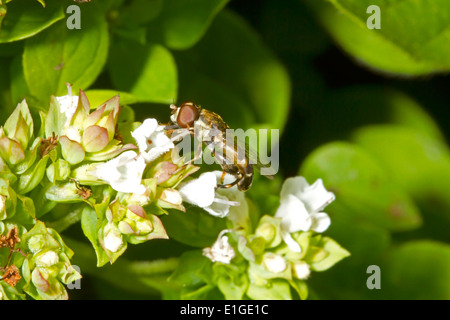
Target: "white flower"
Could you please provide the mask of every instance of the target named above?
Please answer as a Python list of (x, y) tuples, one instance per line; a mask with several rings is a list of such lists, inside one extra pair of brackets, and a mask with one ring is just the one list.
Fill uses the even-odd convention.
[(60, 112), (65, 114), (66, 119), (63, 130), (62, 135), (66, 135), (70, 139), (74, 141), (81, 142), (81, 136), (78, 129), (70, 125), (72, 118), (76, 111), (78, 105), (79, 97), (77, 96), (72, 96), (72, 89), (70, 84), (67, 84), (68, 94), (64, 96), (56, 97), (56, 99), (60, 105)]
[(122, 236), (120, 232), (113, 224), (109, 223), (105, 226), (104, 231), (104, 248), (112, 252), (117, 252), (123, 244), (123, 240)]
[(36, 257), (36, 263), (38, 266), (47, 267), (51, 266), (59, 262), (59, 258), (58, 256), (55, 252), (50, 250)]
[(77, 109), (79, 97), (77, 96), (72, 96), (71, 91), (71, 86), (67, 84), (68, 90), (68, 94), (64, 96), (56, 97), (56, 99), (60, 105), (60, 112), (65, 114), (66, 118), (66, 122), (65, 125), (67, 126), (70, 122)]
[[(216, 188), (216, 197), (221, 197), (235, 203), (230, 206), (222, 203), (214, 202), (213, 206), (218, 212), (218, 206), (221, 205), (225, 211), (229, 211), (227, 215), (227, 219), (233, 222), (234, 227), (239, 227), (246, 228), (250, 225), (249, 214), (248, 216), (249, 209), (247, 200), (246, 200), (244, 192), (238, 190), (235, 184), (232, 188)], [(229, 174), (226, 174), (222, 184), (227, 184), (231, 183), (235, 181), (235, 177)], [(213, 171), (215, 174), (218, 182), (222, 175), (222, 171)]]
[(264, 254), (263, 259), (263, 264), (265, 268), (269, 271), (273, 273), (280, 273), (284, 271), (287, 267), (286, 260), (281, 256), (277, 254), (270, 252)]
[(174, 189), (169, 189), (167, 188), (162, 191), (160, 198), (162, 200), (175, 205), (181, 205), (183, 200), (181, 195), (180, 192)]
[(318, 179), (311, 187), (303, 177), (287, 178), (282, 187), (280, 199), (280, 205), (276, 212), (275, 217), (281, 218), (281, 232), (284, 240), (291, 250), (299, 253), (301, 249), (297, 242), (296, 243), (290, 234), (299, 231), (307, 231), (312, 230), (320, 233), (325, 231), (329, 226), (331, 222), (329, 216), (321, 210), (334, 200), (336, 195), (326, 190), (321, 179)]
[(309, 265), (305, 262), (301, 261), (298, 261), (293, 264), (293, 272), (295, 277), (299, 279), (304, 280), (308, 278), (310, 276), (311, 272)]
[(6, 214), (6, 201), (7, 197), (3, 195), (0, 195), (0, 220), (6, 219), (7, 215)]
[(224, 230), (220, 232), (220, 233), (215, 243), (211, 247), (203, 248), (203, 255), (210, 259), (213, 262), (219, 262), (229, 264), (231, 260), (235, 257), (235, 252), (232, 246), (229, 244), (227, 236), (224, 236), (224, 233), (230, 232), (230, 230)]
[(219, 217), (225, 217), (229, 212), (230, 206), (236, 206), (240, 204), (235, 201), (230, 201), (226, 196), (216, 193), (217, 181), (216, 172), (207, 172), (200, 175), (200, 177), (183, 184), (178, 189), (184, 201), (195, 205), (202, 208), (212, 215)]
[(134, 130), (131, 134), (136, 141), (140, 152), (144, 158), (146, 162), (150, 162), (157, 158), (161, 155), (174, 148), (173, 142), (170, 138), (166, 136), (164, 128), (166, 126), (158, 125), (158, 124), (156, 119), (146, 119), (138, 128)]
[(144, 159), (134, 151), (126, 151), (115, 158), (105, 163), (103, 163), (97, 166), (96, 174), (98, 178), (103, 180), (109, 183), (113, 189), (120, 192), (142, 194), (146, 192), (145, 186), (141, 184), (143, 174), (146, 164)]

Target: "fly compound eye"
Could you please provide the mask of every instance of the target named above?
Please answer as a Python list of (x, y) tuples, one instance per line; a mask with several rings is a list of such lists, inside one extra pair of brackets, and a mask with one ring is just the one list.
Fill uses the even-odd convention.
[(179, 126), (184, 128), (193, 127), (194, 121), (196, 121), (199, 117), (199, 111), (196, 105), (191, 102), (185, 102), (180, 106), (177, 118), (177, 123)]

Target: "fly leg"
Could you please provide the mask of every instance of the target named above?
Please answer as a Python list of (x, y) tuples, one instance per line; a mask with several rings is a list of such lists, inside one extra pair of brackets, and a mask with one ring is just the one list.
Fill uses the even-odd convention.
[(199, 143), (196, 151), (194, 154), (194, 157), (190, 160), (189, 161), (184, 163), (183, 167), (195, 161), (196, 160), (201, 158), (202, 152), (202, 145), (203, 144)]
[(242, 174), (241, 173), (237, 174), (236, 179), (234, 182), (227, 184), (223, 184), (226, 173), (227, 172), (223, 171), (222, 175), (219, 181), (221, 183), (217, 184), (217, 188), (225, 188), (227, 189), (232, 187), (238, 183), (242, 178)]

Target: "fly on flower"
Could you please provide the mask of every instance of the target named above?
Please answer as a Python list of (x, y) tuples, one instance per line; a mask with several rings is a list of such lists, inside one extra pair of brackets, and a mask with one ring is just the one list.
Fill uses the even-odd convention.
[[(258, 169), (263, 167), (267, 168), (270, 166), (261, 163), (255, 151), (246, 143), (242, 141), (236, 136), (232, 134), (230, 128), (218, 114), (202, 108), (191, 102), (184, 102), (178, 107), (171, 105), (172, 113), (171, 120), (173, 124), (166, 127), (166, 130), (172, 131), (180, 129), (188, 130), (190, 134), (206, 145), (211, 150), (213, 155), (222, 168), (223, 174), (217, 187), (228, 188), (237, 185), (238, 190), (245, 191), (249, 189), (253, 180), (254, 168)], [(233, 175), (236, 178), (234, 182), (223, 184), (226, 173)], [(197, 150), (194, 160), (200, 156), (201, 150)], [(267, 178), (272, 179), (274, 175), (265, 175)]]

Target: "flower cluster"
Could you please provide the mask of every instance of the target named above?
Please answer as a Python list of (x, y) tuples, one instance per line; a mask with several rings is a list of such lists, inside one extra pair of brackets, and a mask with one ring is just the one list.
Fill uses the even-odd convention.
[[(53, 225), (64, 229), (64, 220), (70, 213), (75, 216), (73, 223), (81, 220), (83, 231), (94, 247), (100, 266), (108, 262), (113, 263), (126, 249), (128, 243), (135, 244), (157, 238), (169, 238), (158, 216), (169, 208), (185, 211), (181, 193), (174, 188), (184, 179), (200, 168), (192, 165), (184, 165), (183, 159), (173, 162), (169, 151), (175, 147), (162, 126), (154, 119), (147, 119), (143, 123), (135, 122), (130, 112), (121, 117), (121, 108), (118, 95), (92, 109), (85, 93), (81, 89), (78, 95), (72, 95), (70, 85), (68, 95), (60, 97), (52, 96), (48, 113), (39, 112), (41, 123), (39, 130), (35, 126), (35, 120), (25, 100), (21, 102), (0, 129), (0, 227), (0, 288), (1, 298), (25, 298), (24, 293), (36, 299), (67, 299), (67, 293), (63, 285), (81, 277), (72, 267), (69, 260), (73, 254), (63, 242), (57, 231), (45, 226), (46, 217), (51, 213)], [(128, 139), (122, 137), (121, 132), (130, 132)], [(72, 212), (63, 212), (69, 203)]]
[[(115, 262), (125, 251), (129, 244), (137, 244), (153, 239), (169, 239), (160, 216), (169, 214), (171, 209), (186, 212), (191, 206), (200, 207), (205, 215), (226, 223), (228, 227), (221, 232), (216, 242), (202, 251), (201, 259), (207, 259), (215, 274), (212, 281), (227, 298), (262, 298), (270, 286), (294, 287), (302, 299), (306, 295), (304, 281), (312, 271), (323, 271), (349, 254), (332, 240), (320, 235), (330, 224), (330, 218), (321, 210), (334, 199), (334, 194), (325, 189), (320, 179), (310, 186), (303, 177), (289, 178), (282, 187), (279, 206), (274, 214), (251, 218), (251, 203), (236, 186), (226, 189), (218, 187), (219, 183), (231, 184), (235, 178), (220, 171), (206, 171), (196, 177), (190, 176), (200, 169), (178, 157), (176, 143), (181, 137), (190, 136), (189, 131), (182, 129), (170, 138), (165, 129), (156, 119), (147, 119), (141, 123), (134, 121), (134, 113), (120, 106), (119, 95), (93, 108), (83, 90), (74, 96), (69, 85), (68, 95), (60, 97), (52, 96), (48, 112), (39, 111), (40, 129), (35, 127), (36, 114), (32, 115), (25, 100), (21, 102), (0, 129), (0, 299), (20, 299), (29, 296), (35, 299), (65, 299), (69, 297), (64, 286), (82, 277), (70, 262), (74, 253), (66, 245), (59, 234), (72, 223), (80, 222), (84, 234), (91, 243), (97, 258), (97, 266)], [(290, 297), (285, 289), (280, 289), (283, 298)]]
[[(248, 205), (231, 213), (225, 214), (229, 221), (229, 227), (220, 233), (215, 243), (203, 249), (202, 254), (210, 260), (214, 276), (205, 283), (205, 288), (218, 287), (226, 299), (292, 299), (291, 288), (296, 292), (299, 298), (306, 299), (308, 292), (305, 280), (309, 278), (313, 271), (324, 271), (350, 254), (332, 239), (321, 235), (330, 225), (330, 217), (321, 211), (335, 199), (334, 194), (326, 190), (320, 178), (310, 186), (303, 177), (294, 177), (286, 180), (282, 186), (279, 205), (274, 215), (262, 215), (254, 228), (249, 227), (248, 210)], [(181, 271), (177, 270), (171, 280), (176, 282)], [(240, 194), (238, 190), (233, 187), (227, 192)], [(248, 201), (244, 198), (240, 198), (240, 206)]]

